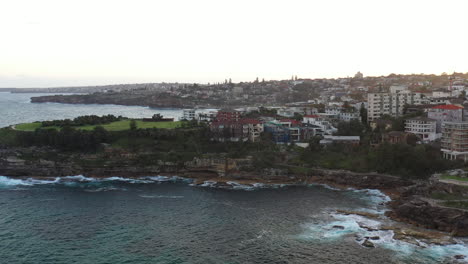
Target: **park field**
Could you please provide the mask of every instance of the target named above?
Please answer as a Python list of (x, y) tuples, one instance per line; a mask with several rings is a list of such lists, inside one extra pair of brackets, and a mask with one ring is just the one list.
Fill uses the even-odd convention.
[[(135, 120), (137, 128), (145, 129), (148, 128), (154, 128), (173, 129), (181, 126), (183, 121), (167, 122), (144, 122), (140, 120)], [(123, 120), (101, 125), (104, 128), (109, 131), (119, 131), (126, 130), (130, 129), (130, 125), (131, 119)], [(57, 127), (43, 127), (41, 122), (35, 122), (31, 123), (25, 123), (16, 125), (14, 129), (21, 131), (33, 131), (38, 128), (53, 128), (60, 129)], [(82, 126), (73, 126), (74, 128), (84, 130), (92, 130), (98, 125), (86, 125)]]

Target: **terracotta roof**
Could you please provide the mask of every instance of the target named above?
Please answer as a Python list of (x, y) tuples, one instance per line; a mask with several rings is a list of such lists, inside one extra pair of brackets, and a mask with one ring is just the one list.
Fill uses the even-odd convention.
[(440, 105), (432, 107), (432, 109), (437, 109), (452, 110), (456, 110), (463, 109), (463, 107), (454, 105)]
[(254, 119), (241, 119), (240, 122), (244, 124), (260, 124), (261, 122), (260, 120)]

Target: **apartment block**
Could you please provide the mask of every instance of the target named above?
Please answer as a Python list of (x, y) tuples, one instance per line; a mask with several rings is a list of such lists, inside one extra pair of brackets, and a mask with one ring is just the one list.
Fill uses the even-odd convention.
[(468, 122), (442, 122), (442, 132), (441, 149), (444, 158), (452, 160), (461, 159), (468, 162)]
[(379, 118), (384, 115), (389, 115), (395, 117), (403, 115), (405, 105), (411, 105), (415, 104), (420, 101), (421, 97), (421, 93), (414, 93), (407, 91), (400, 91), (402, 92), (390, 93), (386, 93), (382, 92), (378, 93), (368, 93), (368, 122), (373, 121)]
[(405, 132), (413, 134), (419, 137), (421, 141), (426, 142), (433, 141), (437, 139), (438, 135), (436, 131), (436, 126), (437, 122), (436, 120), (424, 117), (417, 117), (415, 118), (407, 119), (405, 123)]

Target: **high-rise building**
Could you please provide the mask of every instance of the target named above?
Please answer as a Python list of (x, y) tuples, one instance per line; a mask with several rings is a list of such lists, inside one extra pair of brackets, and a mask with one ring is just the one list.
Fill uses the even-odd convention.
[(402, 91), (397, 93), (387, 93), (383, 92), (375, 93), (368, 93), (368, 122), (373, 121), (379, 118), (384, 115), (389, 115), (395, 117), (400, 116), (404, 114), (404, 107), (407, 105), (419, 104), (418, 103), (421, 99), (421, 93), (413, 93), (409, 91)]

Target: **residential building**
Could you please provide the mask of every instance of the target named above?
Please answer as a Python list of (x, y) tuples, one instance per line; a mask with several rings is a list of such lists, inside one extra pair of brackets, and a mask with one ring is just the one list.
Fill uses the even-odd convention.
[(240, 120), (241, 118), (241, 113), (237, 111), (233, 111), (221, 110), (220, 112), (219, 110), (216, 116), (216, 121), (225, 122), (225, 121), (230, 122), (236, 122)]
[(302, 123), (305, 124), (309, 124), (318, 127), (324, 134), (331, 135), (336, 132), (337, 132), (337, 128), (335, 128), (327, 118), (317, 115), (304, 115)]
[(198, 121), (211, 122), (215, 120), (217, 115), (217, 112), (215, 111), (211, 111), (207, 112), (202, 112), (197, 114), (198, 118)]
[(451, 97), (452, 95), (450, 91), (444, 90), (440, 90), (436, 91), (433, 91), (432, 93), (432, 97), (435, 98), (440, 98)]
[(405, 143), (406, 145), (407, 141), (408, 133), (400, 131), (391, 131), (382, 135), (382, 142), (384, 142), (392, 144), (396, 144)]
[(462, 122), (463, 120), (463, 111), (464, 107), (455, 105), (437, 105), (439, 106), (435, 106), (428, 109), (428, 118), (433, 119), (437, 121), (436, 131), (437, 133), (441, 133), (442, 129), (442, 123), (445, 122)]
[(468, 122), (444, 122), (442, 125), (442, 132), (441, 149), (444, 158), (452, 160), (461, 159), (468, 162)]
[(415, 104), (419, 100), (422, 95), (421, 93), (414, 93), (407, 91), (404, 91), (396, 93), (368, 93), (368, 122), (378, 119), (384, 115), (389, 115), (395, 117), (403, 115), (405, 106)]
[(258, 120), (254, 119), (242, 119), (237, 121), (228, 121), (226, 120), (222, 121), (214, 120), (210, 125), (210, 130), (214, 135), (214, 139), (218, 141), (231, 141), (236, 142), (243, 141), (243, 142), (247, 141), (256, 142), (260, 140), (261, 133), (264, 131), (264, 127), (262, 123)]
[(339, 115), (339, 119), (340, 121), (349, 122), (352, 120), (360, 120), (360, 113), (357, 111), (353, 111), (355, 112), (341, 112)]
[(437, 121), (436, 120), (425, 117), (414, 117), (416, 118), (407, 119), (405, 123), (405, 132), (413, 134), (419, 137), (420, 141), (427, 142), (436, 140), (440, 135), (437, 134), (436, 129), (436, 125)]
[(183, 115), (182, 119), (184, 120), (188, 120), (188, 121), (196, 119), (195, 118), (195, 110), (193, 109), (183, 109)]

